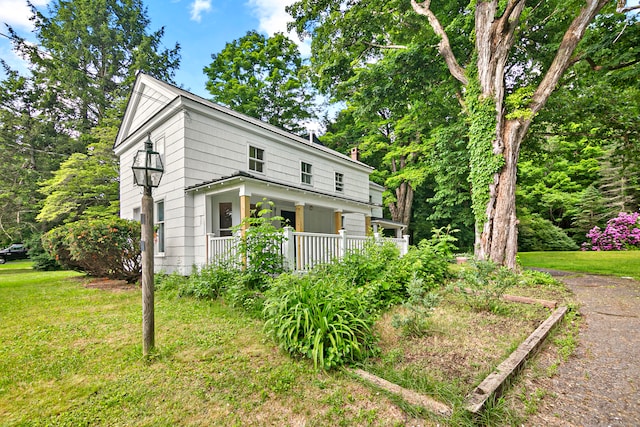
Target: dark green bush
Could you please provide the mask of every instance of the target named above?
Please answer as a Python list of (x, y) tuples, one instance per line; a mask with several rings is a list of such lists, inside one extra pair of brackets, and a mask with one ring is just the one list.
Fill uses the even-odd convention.
[(328, 369), (344, 364), (360, 360), (376, 351), (375, 340), (372, 328), (374, 319), (358, 289), (330, 277), (311, 274), (300, 277), (289, 274), (284, 274), (275, 280), (272, 287), (267, 291), (264, 305), (265, 331), (285, 350), (291, 354), (311, 358), (316, 367)]
[(518, 233), (518, 250), (523, 252), (532, 251), (567, 251), (578, 250), (579, 248), (575, 241), (568, 236), (564, 230), (539, 215), (534, 213), (519, 218)]
[(52, 230), (43, 236), (43, 246), (63, 267), (83, 271), (92, 276), (126, 280), (131, 283), (138, 280), (141, 274), (140, 237), (140, 224), (135, 221), (113, 218), (114, 219), (83, 220), (63, 225)]
[(29, 257), (33, 264), (33, 269), (40, 271), (49, 271), (60, 270), (62, 267), (50, 253), (43, 248), (42, 241), (42, 235), (32, 235), (25, 243), (28, 249)]

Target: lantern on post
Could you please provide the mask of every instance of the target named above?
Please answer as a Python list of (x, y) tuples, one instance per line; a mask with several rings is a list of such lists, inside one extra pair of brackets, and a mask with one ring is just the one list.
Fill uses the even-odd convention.
[(135, 184), (144, 188), (141, 210), (141, 239), (140, 244), (142, 255), (142, 294), (143, 340), (143, 353), (146, 357), (154, 347), (154, 254), (153, 207), (152, 188), (158, 187), (164, 171), (160, 154), (154, 150), (149, 133), (143, 150), (139, 150), (135, 155), (132, 167)]

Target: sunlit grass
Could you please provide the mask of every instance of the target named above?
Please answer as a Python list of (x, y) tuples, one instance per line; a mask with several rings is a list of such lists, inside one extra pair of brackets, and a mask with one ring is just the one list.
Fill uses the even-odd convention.
[(632, 277), (640, 281), (640, 251), (575, 251), (571, 252), (526, 252), (518, 254), (519, 260), (522, 266), (527, 267), (534, 267), (576, 272), (625, 277)]
[[(372, 371), (404, 386), (429, 395), (455, 407), (453, 419), (443, 419), (407, 405), (399, 398), (380, 391), (339, 370), (328, 372), (314, 370), (312, 361), (292, 359), (277, 349), (262, 331), (262, 323), (226, 306), (223, 302), (179, 298), (174, 293), (156, 292), (156, 352), (149, 358), (142, 358), (141, 297), (139, 289), (107, 290), (84, 287), (86, 278), (75, 272), (40, 272), (31, 270), (29, 262), (14, 262), (0, 267), (0, 425), (54, 425), (208, 425), (390, 425), (417, 424), (464, 425), (471, 419), (459, 408), (467, 392), (521, 341), (545, 315), (539, 308), (519, 307), (511, 315), (515, 320), (458, 309), (455, 300), (443, 305), (433, 319), (434, 335), (421, 339), (408, 339), (387, 328), (386, 335), (396, 337), (382, 342), (383, 352), (377, 362), (367, 364)], [(498, 420), (509, 412), (492, 410), (490, 417)], [(517, 419), (507, 414), (508, 423)]]
[(316, 372), (310, 362), (290, 359), (271, 344), (262, 333), (262, 324), (226, 307), (223, 303), (173, 297), (156, 292), (156, 352), (148, 359), (142, 358), (141, 298), (139, 289), (114, 291), (84, 288), (82, 275), (72, 272), (39, 272), (30, 270), (28, 263), (8, 263), (0, 271), (0, 425), (128, 425), (334, 425), (336, 413), (344, 425), (394, 425), (405, 417), (389, 399), (339, 371), (328, 373)]

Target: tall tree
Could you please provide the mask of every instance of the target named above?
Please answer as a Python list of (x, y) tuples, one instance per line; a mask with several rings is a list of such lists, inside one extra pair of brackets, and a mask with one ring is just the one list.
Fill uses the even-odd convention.
[[(421, 46), (411, 49), (394, 50), (375, 60), (349, 70), (344, 82), (324, 81), (323, 75), (317, 76), (321, 87), (336, 100), (346, 102), (355, 123), (361, 131), (361, 135), (351, 141), (350, 145), (358, 147), (364, 160), (376, 168), (374, 175), (387, 189), (385, 201), (393, 220), (409, 225), (411, 220), (416, 188), (425, 182), (434, 166), (432, 161), (433, 149), (432, 131), (458, 116), (459, 105), (456, 96), (456, 88), (451, 79), (447, 80), (446, 70), (439, 62), (428, 46)], [(424, 80), (435, 74), (440, 74), (445, 82), (439, 85), (425, 85)]]
[(208, 78), (206, 88), (211, 93), (213, 101), (223, 104), (233, 109), (277, 126), (293, 131), (304, 131), (303, 121), (313, 117), (313, 97), (308, 80), (307, 68), (304, 64), (296, 44), (281, 33), (268, 37), (251, 30), (246, 35), (225, 45), (220, 53), (212, 54), (213, 62), (203, 69)]
[(35, 83), (45, 96), (55, 100), (66, 130), (71, 133), (84, 132), (96, 125), (108, 109), (120, 104), (129, 93), (135, 79), (135, 73), (139, 70), (171, 82), (175, 70), (179, 64), (179, 44), (170, 49), (161, 49), (164, 28), (149, 33), (150, 20), (141, 0), (58, 0), (49, 4), (46, 15), (30, 3), (37, 44), (30, 43), (9, 26), (15, 49), (30, 62)]
[(42, 182), (40, 191), (45, 197), (42, 208), (36, 219), (49, 225), (49, 228), (64, 222), (72, 222), (82, 218), (92, 218), (117, 216), (119, 211), (119, 167), (118, 160), (114, 154), (112, 147), (117, 134), (118, 122), (111, 119), (109, 124), (93, 128), (91, 133), (82, 136), (92, 141), (88, 144), (86, 153), (75, 153), (63, 162), (50, 179)]
[(24, 241), (36, 230), (35, 217), (40, 207), (40, 198), (37, 190), (39, 181), (48, 177), (58, 166), (63, 159), (78, 149), (79, 143), (68, 136), (57, 132), (57, 118), (51, 100), (40, 93), (31, 80), (22, 76), (5, 66), (7, 78), (0, 82), (0, 177), (0, 243), (8, 243), (12, 241)]
[[(153, 32), (149, 31), (150, 20), (141, 0), (58, 0), (50, 3), (46, 12), (42, 12), (30, 4), (37, 43), (26, 42), (12, 27), (8, 29), (16, 52), (30, 63), (29, 72), (24, 77), (3, 63), (7, 76), (0, 84), (0, 176), (7, 178), (0, 180), (0, 239), (23, 240), (43, 227), (34, 220), (42, 206), (44, 195), (37, 191), (40, 183), (49, 179), (62, 163), (75, 153), (85, 153), (88, 145), (96, 141), (88, 135), (93, 127), (100, 125), (105, 126), (104, 119), (110, 117), (121, 117), (137, 71), (142, 70), (157, 77), (171, 81), (175, 69), (179, 63), (179, 45), (165, 50), (161, 45), (163, 29)], [(107, 192), (113, 203), (117, 200), (117, 193)], [(92, 173), (102, 173), (97, 167)], [(96, 158), (89, 156), (86, 161)]]
[[(418, 2), (411, 0), (410, 9), (425, 20), (421, 25), (430, 28), (439, 53), (450, 73), (464, 89), (463, 107), (469, 123), (470, 179), (472, 187), (472, 203), (476, 221), (476, 257), (512, 267), (516, 266), (517, 236), (517, 221), (515, 205), (517, 165), (521, 145), (534, 118), (543, 108), (565, 72), (581, 58), (584, 48), (578, 46), (596, 16), (609, 3), (611, 14), (616, 2), (609, 0), (589, 0), (570, 2), (550, 1), (528, 5), (525, 0), (449, 1), (432, 6), (431, 1)], [(382, 11), (378, 3), (346, 3), (336, 0), (302, 0), (289, 7), (299, 33), (316, 35), (324, 42), (333, 37), (338, 41), (332, 45), (356, 55), (350, 59), (377, 57), (381, 48), (398, 48), (398, 40), (416, 44), (407, 34), (411, 32), (424, 36), (425, 32), (415, 31), (417, 20), (409, 15), (405, 2), (393, 0), (385, 3)], [(330, 48), (313, 42), (318, 58), (331, 58)], [(626, 19), (621, 15), (617, 15), (618, 20)], [(343, 51), (337, 57), (346, 57)]]

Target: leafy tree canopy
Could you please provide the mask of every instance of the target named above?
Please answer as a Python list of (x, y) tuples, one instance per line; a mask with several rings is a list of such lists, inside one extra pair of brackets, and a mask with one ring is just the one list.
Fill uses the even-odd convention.
[(51, 225), (72, 222), (82, 218), (89, 219), (117, 217), (119, 210), (119, 168), (117, 159), (114, 154), (112, 148), (118, 129), (116, 123), (110, 125), (93, 128), (91, 135), (84, 137), (93, 140), (88, 146), (86, 153), (75, 153), (63, 162), (51, 178), (43, 182), (40, 192), (46, 196), (41, 210), (37, 217), (37, 221), (46, 222)]
[(171, 82), (174, 70), (179, 66), (179, 44), (170, 49), (162, 49), (161, 44), (164, 28), (149, 33), (150, 20), (141, 0), (59, 0), (51, 3), (44, 14), (30, 4), (37, 41), (35, 45), (26, 41), (14, 29), (8, 28), (16, 50), (30, 61), (35, 83), (43, 95), (55, 101), (60, 114), (65, 120), (68, 130), (72, 132), (83, 132), (96, 125), (109, 108), (117, 106), (129, 93), (135, 79), (136, 70), (140, 70)]
[(278, 33), (271, 37), (267, 37), (254, 31), (250, 31), (244, 36), (227, 44), (220, 53), (212, 54), (213, 62), (203, 69), (208, 78), (206, 88), (211, 93), (213, 101), (223, 104), (235, 110), (280, 127), (293, 131), (302, 131), (304, 121), (314, 116), (312, 105), (313, 97), (308, 80), (308, 68), (304, 65), (297, 46), (283, 34)]

